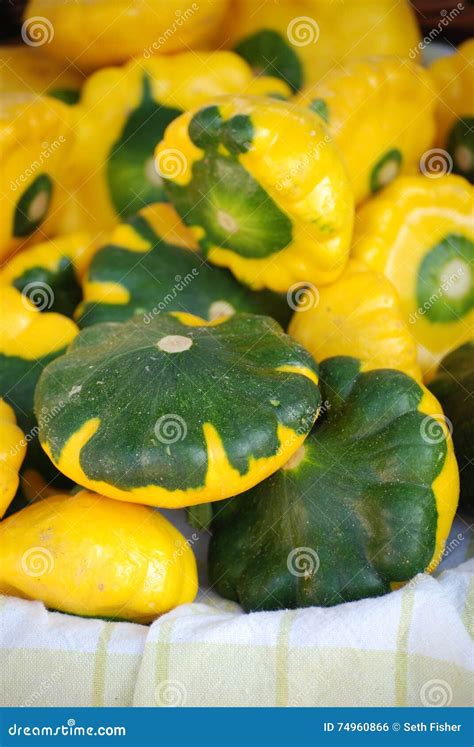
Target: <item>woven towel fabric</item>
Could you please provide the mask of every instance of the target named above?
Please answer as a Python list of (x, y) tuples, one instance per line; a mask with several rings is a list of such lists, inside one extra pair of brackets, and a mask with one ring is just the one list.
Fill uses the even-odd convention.
[(473, 618), (474, 614), (474, 560), (465, 560), (470, 544), (464, 524), (455, 526), (448, 546), (452, 549), (439, 576), (420, 575), (404, 588), (383, 597), (333, 607), (243, 614), (237, 605), (225, 601), (203, 588), (196, 603), (183, 606), (159, 618), (151, 627), (80, 618), (46, 611), (42, 604), (0, 596), (0, 699), (3, 706), (370, 706), (471, 705), (474, 686)]

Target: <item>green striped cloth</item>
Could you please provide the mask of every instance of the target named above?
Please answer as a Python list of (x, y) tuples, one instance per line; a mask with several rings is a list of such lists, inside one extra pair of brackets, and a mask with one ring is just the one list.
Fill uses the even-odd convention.
[(436, 578), (421, 574), (405, 587), (386, 596), (333, 607), (243, 614), (237, 605), (225, 601), (203, 588), (196, 603), (180, 607), (162, 617), (149, 627), (125, 623), (113, 623), (47, 612), (42, 604), (0, 596), (0, 648), (1, 706), (373, 706), (472, 705), (473, 667), (474, 560), (466, 560), (470, 542), (458, 526), (456, 535), (460, 538), (444, 564), (445, 568)]

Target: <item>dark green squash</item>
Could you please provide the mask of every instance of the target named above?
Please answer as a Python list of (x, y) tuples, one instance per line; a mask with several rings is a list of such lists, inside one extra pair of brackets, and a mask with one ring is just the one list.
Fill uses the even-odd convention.
[[(346, 357), (326, 359), (321, 368), (322, 413), (309, 437), (285, 467), (246, 493), (215, 506), (209, 555), (209, 576), (214, 589), (224, 597), (237, 601), (248, 611), (336, 604), (389, 592), (393, 583), (408, 580), (429, 566), (437, 552), (438, 505), (432, 484), (444, 468), (451, 469), (441, 425), (419, 408), (424, 394), (423, 387), (402, 372), (386, 369), (361, 373), (358, 360)], [(456, 484), (444, 496), (443, 510), (451, 521), (457, 499)], [(428, 440), (422, 437), (428, 425), (440, 438)]]
[(460, 494), (460, 507), (472, 512), (474, 508), (474, 341), (470, 341), (448, 354), (441, 362), (436, 375), (429, 387), (440, 402), (453, 430), (452, 434), (456, 456), (459, 464), (461, 489)]

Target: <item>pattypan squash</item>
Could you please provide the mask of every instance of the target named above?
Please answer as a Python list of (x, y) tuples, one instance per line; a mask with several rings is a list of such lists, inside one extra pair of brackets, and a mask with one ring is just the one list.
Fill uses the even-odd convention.
[(127, 0), (76, 0), (72, 2), (61, 0), (28, 0), (23, 16), (24, 20), (23, 29), (34, 40), (44, 39), (45, 52), (57, 60), (72, 59), (75, 65), (84, 70), (91, 70), (108, 65), (121, 63), (132, 57), (168, 54), (191, 48), (201, 48), (214, 38), (229, 4), (229, 0), (205, 0), (185, 5), (179, 0), (136, 0), (132, 3)]
[(325, 0), (279, 0), (278, 4), (265, 0), (257, 3), (253, 0), (233, 0), (222, 35), (227, 45), (232, 47), (252, 65), (256, 71), (280, 77), (292, 86), (294, 90), (321, 79), (329, 70), (352, 59), (374, 54), (395, 55), (407, 59), (410, 51), (419, 42), (419, 33), (414, 13), (406, 0), (395, 3), (391, 0), (361, 0), (344, 4), (343, 8), (336, 2)]
[(12, 257), (0, 271), (0, 285), (11, 285), (18, 289), (41, 311), (53, 311), (70, 316), (82, 297), (81, 280), (95, 247), (91, 237), (85, 233), (78, 233), (54, 238), (26, 249)]
[(363, 60), (351, 60), (347, 64), (336, 67), (320, 81), (304, 89), (295, 101), (310, 107), (319, 114), (326, 123), (329, 132), (339, 147), (346, 163), (354, 190), (356, 203), (360, 203), (369, 195), (389, 183), (401, 171), (417, 171), (420, 159), (433, 143), (435, 132), (435, 116), (436, 94), (432, 79), (428, 72), (418, 65), (392, 57), (371, 57)]
[(308, 353), (284, 333), (279, 325), (269, 317), (241, 314), (208, 322), (189, 314), (174, 313), (154, 316), (147, 325), (140, 317), (121, 323), (97, 324), (82, 331), (65, 354), (45, 369), (36, 388), (35, 413), (60, 409), (56, 416), (40, 423), (40, 443), (61, 472), (79, 484), (115, 499), (173, 508), (222, 499), (246, 490), (279, 468), (304, 441), (316, 417), (320, 401), (316, 365)]
[(421, 380), (421, 371), (417, 362), (417, 345), (403, 317), (398, 296), (392, 284), (381, 274), (370, 270), (355, 260), (351, 260), (342, 276), (333, 284), (301, 293), (301, 303), (294, 314), (288, 332), (309, 351), (318, 362), (336, 356), (349, 356), (360, 360), (362, 372), (382, 368), (399, 369), (417, 380)]
[(441, 362), (435, 377), (430, 383), (429, 388), (440, 401), (451, 428), (455, 451), (459, 465), (461, 486), (460, 497), (460, 506), (470, 511), (474, 511), (474, 339), (470, 341), (448, 354)]
[(418, 358), (425, 377), (432, 375), (439, 361), (450, 350), (471, 338), (474, 321), (474, 283), (472, 265), (474, 257), (474, 189), (460, 176), (446, 175), (433, 177), (421, 176), (400, 177), (361, 207), (356, 218), (353, 255), (370, 267), (386, 275), (396, 288), (400, 297), (404, 316), (418, 344)]
[(69, 118), (71, 108), (59, 101), (50, 98), (21, 93), (4, 94), (0, 99), (0, 161), (2, 165), (0, 172), (0, 210), (2, 217), (0, 224), (0, 259), (9, 254), (28, 238), (42, 225), (50, 208), (53, 195), (64, 173), (64, 163), (72, 143)]
[[(20, 427), (23, 431), (28, 444), (27, 465), (37, 467), (44, 474), (52, 477), (57, 475), (38, 442), (38, 423), (33, 414), (33, 400), (36, 384), (44, 367), (57, 356), (62, 354), (78, 332), (77, 326), (71, 319), (54, 312), (40, 312), (29, 299), (12, 286), (0, 286), (0, 395), (13, 407)], [(39, 411), (38, 420), (53, 418), (57, 411)]]
[[(286, 102), (265, 98), (228, 96), (202, 108), (185, 113), (167, 127), (164, 138), (156, 150), (156, 163), (164, 175), (168, 194), (183, 220), (190, 227), (204, 252), (212, 263), (230, 268), (236, 277), (254, 289), (265, 287), (284, 293), (296, 282), (320, 284), (332, 282), (340, 275), (347, 260), (353, 225), (353, 197), (345, 168), (319, 117), (314, 113)], [(171, 153), (179, 153), (180, 169), (167, 159)]]
[(157, 512), (145, 507), (123, 503), (86, 491), (81, 491), (74, 495), (58, 495), (36, 502), (0, 524), (0, 593), (41, 601), (49, 608), (77, 615), (127, 620), (138, 623), (147, 623), (178, 605), (193, 602), (197, 591), (197, 575), (195, 559), (189, 543), (171, 523)]
[(80, 89), (85, 77), (80, 73), (76, 67), (62, 61), (62, 64), (51, 59), (46, 55), (41, 47), (31, 47), (24, 44), (0, 46), (0, 89), (1, 93), (28, 92), (34, 92), (55, 97), (67, 104), (72, 104), (78, 101), (80, 94)]
[(474, 180), (474, 39), (471, 38), (461, 44), (454, 55), (437, 59), (431, 66), (430, 70), (439, 87), (439, 92), (437, 113), (438, 125), (438, 143), (441, 147), (446, 148), (452, 159), (453, 172), (466, 177), (472, 184)]
[(220, 595), (239, 602), (245, 610), (291, 608), (318, 605), (327, 606), (382, 594), (426, 569), (433, 570), (439, 559), (455, 513), (459, 485), (458, 472), (448, 430), (442, 418), (440, 405), (422, 385), (400, 371), (386, 369), (362, 372), (358, 360), (350, 357), (333, 357), (321, 364), (320, 373), (324, 414), (319, 418), (311, 435), (283, 468), (245, 494), (220, 504), (215, 512), (209, 555), (209, 573), (212, 586)]
[(14, 411), (6, 401), (0, 398), (0, 520), (16, 494), (19, 484), (19, 472), (26, 453), (26, 443), (23, 432), (17, 425)]
[[(48, 226), (56, 234), (87, 230), (97, 235), (102, 229), (110, 229), (122, 219), (134, 214), (146, 204), (167, 200), (160, 171), (155, 168), (153, 157), (154, 148), (161, 139), (168, 124), (184, 110), (197, 106), (218, 95), (248, 91), (252, 96), (262, 90), (275, 93), (282, 90), (282, 83), (276, 79), (264, 79), (255, 84), (251, 68), (237, 55), (230, 52), (205, 53), (187, 52), (169, 58), (163, 57), (130, 61), (124, 66), (103, 69), (90, 76), (83, 88), (80, 105), (72, 108), (76, 138), (64, 182), (64, 192)], [(180, 168), (180, 153), (169, 153), (170, 161)], [(289, 90), (283, 83), (283, 91), (289, 94)]]
[[(182, 234), (187, 230), (169, 204), (159, 203), (147, 207), (112, 231), (107, 243), (97, 251), (84, 279), (84, 300), (77, 312), (79, 326), (83, 327), (106, 321), (123, 321), (140, 313), (146, 325), (154, 315), (174, 311), (188, 312), (210, 321), (242, 311), (263, 314), (276, 318), (283, 326), (287, 326), (291, 313), (286, 297), (268, 291), (254, 292), (239, 283), (228, 270), (207, 264), (204, 257), (191, 249), (194, 245), (191, 233), (185, 248), (180, 242), (176, 243), (171, 232), (179, 228)], [(175, 229), (169, 221), (173, 214)]]

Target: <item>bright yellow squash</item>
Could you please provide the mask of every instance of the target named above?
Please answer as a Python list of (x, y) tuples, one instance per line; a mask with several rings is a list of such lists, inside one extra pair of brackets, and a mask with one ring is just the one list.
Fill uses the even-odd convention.
[(407, 60), (411, 50), (417, 46), (419, 39), (419, 32), (413, 11), (406, 0), (362, 0), (342, 3), (326, 0), (280, 0), (276, 3), (269, 0), (233, 0), (220, 41), (237, 50), (256, 70), (281, 77), (296, 90), (303, 86), (319, 80), (330, 70), (350, 60), (376, 54), (395, 55)]
[(361, 60), (350, 60), (347, 64), (336, 67), (318, 82), (305, 88), (295, 101), (311, 108), (319, 114), (326, 123), (329, 131), (344, 156), (354, 190), (356, 204), (394, 179), (401, 172), (412, 172), (417, 170), (420, 159), (433, 142), (435, 133), (435, 118), (436, 90), (431, 77), (427, 71), (411, 62), (401, 61), (395, 57), (371, 57)]
[(187, 112), (167, 126), (164, 138), (156, 150), (155, 165), (164, 178), (167, 194), (212, 263), (229, 268), (238, 279), (256, 290), (266, 287), (278, 292), (286, 292), (297, 281), (324, 284), (334, 281), (341, 273), (347, 260), (353, 225), (353, 197), (346, 170), (319, 117), (309, 110), (269, 98), (226, 96), (204, 106)]
[(438, 137), (438, 144), (447, 150), (453, 160), (453, 171), (465, 177), (474, 183), (474, 39), (469, 39), (462, 44), (454, 55), (440, 58), (432, 64), (430, 70), (438, 85), (440, 91), (437, 103)]
[(353, 255), (370, 267), (386, 275), (396, 288), (400, 297), (404, 316), (418, 344), (418, 358), (425, 377), (430, 378), (440, 360), (450, 350), (459, 346), (472, 337), (474, 321), (474, 190), (465, 179), (451, 174), (433, 177), (421, 176), (400, 177), (360, 208), (356, 218)]
[(80, 88), (85, 78), (83, 74), (79, 72), (77, 68), (66, 61), (60, 62), (50, 59), (44, 51), (44, 46), (35, 47), (24, 44), (0, 46), (0, 89), (1, 93), (24, 92), (34, 92), (55, 97), (69, 104), (77, 101), (80, 94)]
[(343, 274), (336, 282), (319, 290), (309, 289), (301, 294), (301, 303), (297, 308), (290, 324), (289, 333), (309, 351), (318, 362), (337, 356), (349, 356), (359, 360), (361, 372), (384, 368), (397, 369), (421, 382), (421, 372), (416, 360), (417, 354), (416, 344), (403, 317), (398, 296), (392, 284), (379, 273), (369, 270), (355, 260), (351, 260)]
[(97, 494), (83, 490), (73, 496), (58, 495), (36, 502), (0, 524), (0, 593), (42, 601), (47, 607), (76, 615), (113, 618), (147, 623), (178, 605), (193, 602), (197, 591), (197, 576), (195, 559), (189, 543), (161, 514), (146, 507), (114, 501)]
[(23, 433), (16, 423), (15, 413), (8, 403), (0, 398), (0, 517), (1, 519), (14, 497), (19, 485), (19, 471), (26, 453), (26, 442)]
[(51, 207), (53, 197), (58, 188), (58, 182), (62, 180), (68, 152), (72, 145), (73, 135), (70, 128), (70, 108), (61, 102), (49, 98), (22, 93), (4, 94), (0, 100), (0, 260), (32, 236), (42, 226)]
[(76, 66), (88, 70), (122, 62), (134, 56), (175, 53), (183, 49), (198, 48), (210, 40), (216, 32), (227, 8), (229, 0), (201, 0), (191, 3), (183, 3), (179, 0), (134, 0), (132, 4), (127, 0), (76, 0), (72, 2), (61, 0), (29, 0), (23, 15), (25, 20), (23, 27), (33, 39), (39, 39), (42, 33), (48, 54), (61, 61), (66, 58), (73, 59)]
[[(80, 104), (71, 108), (76, 137), (75, 147), (68, 161), (67, 173), (63, 181), (64, 187), (53, 202), (52, 215), (46, 227), (55, 235), (88, 230), (96, 235), (110, 229), (148, 204), (166, 201), (162, 175), (154, 168), (153, 153), (168, 124), (185, 110), (201, 105), (215, 96), (246, 91), (251, 95), (265, 93), (284, 96), (291, 92), (281, 80), (269, 78), (255, 79), (249, 65), (232, 52), (201, 53), (186, 52), (172, 57), (154, 57), (132, 61), (121, 67), (105, 68), (91, 75), (84, 86)], [(180, 153), (170, 153), (168, 158), (180, 168)]]

